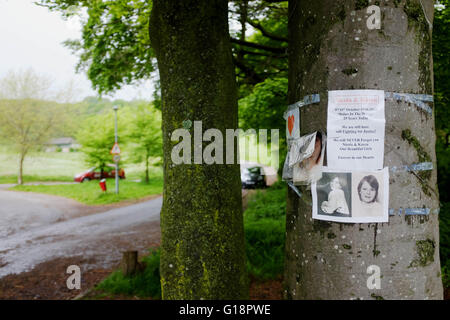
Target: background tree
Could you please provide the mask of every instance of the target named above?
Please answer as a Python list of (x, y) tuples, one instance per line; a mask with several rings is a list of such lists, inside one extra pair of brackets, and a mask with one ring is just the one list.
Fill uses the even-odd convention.
[[(125, 84), (131, 84), (151, 77), (155, 80), (154, 103), (156, 108), (161, 110), (159, 77), (154, 72), (156, 68), (155, 54), (149, 40), (148, 32), (152, 1), (142, 0), (124, 1), (40, 0), (39, 4), (53, 10), (58, 10), (66, 17), (77, 15), (81, 16), (83, 26), (81, 39), (71, 39), (64, 43), (80, 57), (77, 70), (86, 72), (94, 87), (101, 93), (111, 92)], [(238, 0), (229, 2), (228, 11), (231, 27), (233, 58), (239, 90), (238, 98), (243, 98), (253, 93), (254, 86), (268, 79), (276, 81), (287, 78), (287, 1), (259, 0)], [(286, 85), (282, 82), (275, 87), (272, 82), (263, 87), (267, 93), (273, 87), (273, 95), (279, 95), (278, 87)], [(279, 120), (273, 117), (274, 121), (271, 125), (263, 128), (284, 129), (278, 126)], [(270, 105), (280, 112), (284, 112), (282, 105), (273, 106), (270, 101), (263, 104)], [(251, 126), (244, 121), (240, 122), (246, 127)]]
[(128, 142), (130, 160), (135, 163), (145, 163), (145, 179), (146, 183), (149, 183), (149, 165), (159, 163), (162, 156), (162, 143), (161, 120), (161, 112), (153, 107), (153, 105), (146, 103), (140, 103), (138, 106), (126, 109), (128, 115), (126, 116), (127, 122), (124, 124), (126, 128), (126, 135)]
[[(78, 71), (86, 71), (89, 78), (96, 89), (100, 92), (109, 92), (119, 88), (123, 85), (134, 83), (142, 79), (149, 79), (155, 69), (155, 54), (150, 44), (148, 32), (149, 22), (152, 6), (152, 1), (145, 0), (95, 1), (73, 0), (40, 0), (37, 4), (61, 12), (65, 18), (77, 15), (81, 17), (83, 26), (81, 39), (70, 39), (64, 43), (79, 56)], [(230, 2), (228, 9), (230, 20), (235, 21), (240, 26), (237, 30), (233, 30), (233, 61), (237, 69), (239, 85), (243, 90), (265, 80), (269, 77), (287, 76), (287, 1), (255, 0), (238, 0)]]
[[(171, 135), (175, 129), (187, 127), (193, 137), (193, 128), (189, 124), (201, 120), (203, 129), (217, 128), (225, 137), (225, 130), (238, 128), (237, 102), (237, 94), (228, 29), (227, 0), (193, 0), (173, 1), (155, 0), (153, 4), (150, 28), (152, 46), (157, 56), (161, 82), (164, 165), (164, 192), (161, 216), (161, 284), (164, 299), (240, 299), (248, 295), (245, 271), (245, 247), (243, 231), (241, 188), (239, 165), (214, 164), (210, 165), (186, 164), (174, 165), (171, 158), (172, 145)], [(201, 147), (192, 143), (192, 156)]]
[[(112, 109), (110, 112), (100, 115), (92, 116), (84, 121), (80, 128), (76, 137), (77, 141), (82, 145), (80, 151), (85, 154), (85, 162), (90, 166), (97, 167), (100, 171), (102, 176), (108, 164), (114, 163), (110, 152), (114, 144), (115, 136), (114, 115)], [(119, 143), (121, 144), (125, 143), (123, 134), (124, 126), (119, 123), (118, 130)], [(120, 108), (117, 116), (124, 121), (123, 113)]]
[(154, 69), (152, 61), (154, 54), (149, 42), (148, 27), (152, 1), (142, 0), (99, 1), (95, 0), (41, 0), (37, 3), (52, 10), (58, 10), (67, 18), (78, 14), (82, 20), (82, 38), (66, 40), (65, 45), (72, 49), (75, 54), (79, 55), (78, 71), (86, 71), (87, 75), (95, 89), (102, 93), (110, 92), (119, 88), (125, 84), (133, 84), (140, 80), (149, 78)]
[[(226, 0), (203, 1), (107, 1), (41, 0), (41, 4), (69, 15), (81, 8), (87, 8), (87, 21), (83, 21), (83, 40), (68, 43), (80, 56), (80, 66), (85, 67), (94, 86), (101, 92), (112, 91), (123, 84), (148, 77), (153, 67), (153, 58), (156, 52), (161, 80), (163, 143), (164, 149), (164, 201), (161, 216), (162, 239), (161, 250), (161, 277), (164, 299), (184, 298), (241, 298), (246, 296), (245, 255), (243, 232), (241, 187), (239, 165), (186, 165), (172, 166), (170, 155), (172, 144), (169, 135), (189, 120), (193, 122), (199, 120), (203, 121), (203, 129), (217, 128), (225, 135), (225, 129), (237, 128), (237, 96), (228, 27), (228, 4)], [(152, 47), (146, 39), (149, 28), (152, 35)], [(149, 14), (151, 10), (152, 20), (149, 27)]]
[[(433, 18), (433, 0), (416, 0), (379, 2), (382, 12), (382, 28), (378, 30), (367, 30), (365, 17), (368, 1), (332, 0), (310, 1), (290, 1), (289, 8), (289, 102), (293, 103), (312, 93), (320, 93), (322, 103), (301, 109), (301, 130), (303, 134), (326, 128), (327, 114), (327, 90), (362, 89), (381, 89), (392, 92), (432, 94), (431, 25)], [(442, 299), (442, 288), (439, 259), (438, 215), (432, 213), (428, 216), (391, 216), (386, 224), (343, 224), (311, 220), (310, 192), (302, 189), (304, 196), (300, 199), (292, 190), (288, 192), (285, 285), (285, 296), (291, 299), (349, 299), (353, 298), (374, 299)], [(385, 166), (399, 166), (429, 160), (436, 164), (435, 149), (434, 117), (422, 112), (414, 105), (386, 100)], [(390, 174), (390, 208), (429, 208), (433, 211), (439, 208), (439, 200), (436, 191), (436, 169), (430, 172), (399, 172)], [(366, 284), (368, 276), (366, 268), (372, 264), (381, 267), (381, 290), (369, 290)]]
[(287, 1), (269, 1), (261, 0), (257, 1), (239, 0), (234, 1), (230, 1), (229, 11), (231, 22), (235, 21), (239, 27), (232, 30), (233, 55), (233, 61), (236, 67), (237, 80), (240, 91), (240, 98), (250, 93), (253, 86), (270, 78), (287, 78), (287, 48), (288, 44), (287, 31)]
[(12, 71), (7, 74), (4, 78), (0, 79), (0, 134), (6, 142), (10, 144), (18, 153), (18, 184), (23, 184), (23, 166), (25, 158), (30, 150), (40, 148), (63, 124), (64, 116), (66, 109), (66, 105), (46, 100), (62, 96), (53, 91), (50, 79), (29, 69), (29, 70), (16, 72)]

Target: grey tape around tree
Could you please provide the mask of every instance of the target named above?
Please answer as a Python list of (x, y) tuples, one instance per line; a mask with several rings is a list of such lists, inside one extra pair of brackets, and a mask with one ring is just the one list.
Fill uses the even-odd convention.
[[(433, 102), (434, 100), (433, 95), (421, 94), (403, 93), (389, 92), (385, 92), (385, 99), (391, 99), (399, 101), (403, 101), (405, 102), (414, 104), (421, 109), (427, 112), (428, 114), (432, 115), (432, 108), (425, 102)], [(305, 96), (302, 100), (288, 106), (286, 111), (283, 116), (285, 119), (288, 112), (296, 108), (299, 108), (308, 105), (320, 102), (320, 94), (314, 94)]]
[(419, 94), (399, 93), (389, 92), (385, 92), (385, 99), (393, 99), (399, 101), (403, 101), (405, 102), (414, 104), (421, 109), (425, 111), (429, 114), (432, 115), (432, 108), (427, 104), (424, 102), (433, 102), (434, 100), (432, 95)]
[(297, 102), (293, 104), (289, 105), (283, 116), (285, 120), (286, 118), (287, 120), (287, 113), (292, 110), (308, 105), (321, 102), (320, 101), (320, 94), (314, 94), (310, 95), (304, 96), (303, 100)]

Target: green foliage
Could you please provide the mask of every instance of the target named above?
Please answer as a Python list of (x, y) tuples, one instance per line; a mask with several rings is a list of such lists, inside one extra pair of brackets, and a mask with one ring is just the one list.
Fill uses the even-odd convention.
[(162, 140), (161, 117), (161, 112), (147, 103), (141, 103), (133, 108), (129, 108), (125, 110), (126, 114), (125, 118), (127, 122), (125, 123), (126, 131), (125, 136), (128, 141), (128, 147), (130, 156), (130, 160), (134, 163), (144, 162), (146, 165), (146, 174), (145, 179), (148, 183), (148, 168), (150, 161), (153, 165), (161, 163), (162, 153)]
[(450, 195), (448, 191), (450, 187), (450, 54), (450, 0), (441, 0), (440, 2), (444, 7), (438, 5), (435, 9), (435, 13), (433, 29), (433, 42), (434, 84), (436, 131), (437, 138), (436, 143), (436, 148), (438, 172), (438, 183), (441, 203), (440, 220), (440, 254), (442, 270), (443, 283), (445, 287), (450, 288)]
[(93, 85), (100, 92), (110, 92), (120, 88), (124, 84), (130, 84), (138, 80), (148, 78), (153, 70), (152, 58), (154, 57), (153, 50), (151, 51), (148, 31), (151, 7), (151, 1), (141, 0), (89, 1), (73, 0), (40, 0), (39, 4), (52, 10), (59, 11), (66, 17), (77, 14), (83, 9), (87, 9), (88, 19), (83, 22), (82, 39), (70, 40), (66, 41), (65, 45), (72, 49), (80, 58), (77, 68), (79, 70), (87, 70), (87, 74)]
[(433, 30), (433, 51), (435, 86), (435, 107), (436, 129), (437, 140), (436, 143), (436, 150), (438, 161), (438, 181), (441, 201), (450, 202), (450, 197), (447, 191), (450, 187), (450, 93), (450, 55), (448, 54), (450, 51), (450, 0), (444, 0), (439, 2), (445, 6), (444, 10), (436, 7)]
[[(110, 152), (114, 144), (115, 138), (114, 115), (112, 110), (106, 114), (93, 116), (85, 120), (82, 124), (76, 138), (81, 145), (80, 151), (86, 155), (85, 160), (88, 165), (98, 167), (100, 170), (105, 169), (106, 165), (112, 163), (112, 156)], [(123, 126), (119, 126), (118, 131), (118, 136), (122, 138)], [(123, 114), (120, 109), (118, 112), (118, 117)], [(123, 142), (120, 138), (118, 142)]]
[(150, 297), (154, 299), (161, 299), (160, 272), (159, 273), (160, 264), (160, 249), (156, 250), (150, 250), (150, 254), (144, 257), (142, 261), (145, 265), (145, 269), (143, 272), (131, 277), (125, 277), (120, 270), (114, 272), (110, 275), (97, 286), (96, 290), (106, 293), (113, 294), (122, 294), (132, 296), (130, 295), (141, 297)]
[[(252, 89), (254, 85), (260, 83), (269, 78), (287, 78), (287, 68), (288, 64), (287, 53), (287, 37), (288, 33), (287, 29), (288, 17), (287, 11), (288, 5), (288, 1), (277, 1), (275, 2), (262, 0), (254, 1), (241, 0), (237, 1), (230, 1), (230, 19), (235, 21), (240, 25), (239, 29), (230, 30), (233, 42), (233, 56), (236, 68), (237, 79), (240, 91), (240, 97), (246, 96)], [(251, 36), (249, 30), (249, 25), (253, 28)]]
[(283, 116), (287, 103), (287, 92), (288, 80), (285, 78), (278, 78), (274, 79), (268, 79), (261, 83), (256, 85), (248, 96), (239, 100), (239, 111), (240, 127), (245, 129), (252, 128), (273, 128), (284, 129), (285, 123)]
[(270, 188), (264, 192), (259, 191), (250, 201), (247, 209), (244, 214), (244, 224), (246, 245), (247, 263), (247, 268), (250, 275), (260, 279), (272, 279), (281, 275), (283, 271), (284, 263), (285, 227), (286, 197), (286, 187), (279, 184), (272, 188)]
[[(239, 111), (240, 127), (246, 130), (250, 128), (259, 129), (280, 129), (279, 151), (280, 159), (280, 171), (283, 166), (284, 160), (286, 155), (287, 149), (285, 141), (286, 137), (286, 133), (285, 129), (286, 123), (283, 117), (287, 104), (287, 90), (288, 82), (287, 78), (278, 78), (274, 79), (268, 79), (261, 83), (256, 85), (249, 95), (239, 100)], [(268, 132), (268, 140), (270, 143), (270, 132)]]

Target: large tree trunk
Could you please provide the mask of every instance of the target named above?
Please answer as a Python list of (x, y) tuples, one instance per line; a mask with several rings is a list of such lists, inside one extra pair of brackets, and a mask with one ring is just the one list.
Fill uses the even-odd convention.
[[(438, 215), (434, 213), (439, 207), (436, 182), (436, 170), (415, 174), (406, 172), (390, 173), (390, 208), (431, 208), (430, 216), (390, 216), (389, 223), (377, 224), (349, 224), (321, 222), (311, 219), (311, 192), (303, 189), (304, 198), (299, 198), (292, 190), (288, 191), (285, 284), (285, 297), (292, 299), (443, 299), (440, 271), (439, 252)], [(431, 30), (427, 21), (432, 22), (433, 14), (433, 0), (417, 0), (380, 2), (382, 15), (381, 30), (369, 30), (366, 26), (368, 1), (332, 0), (289, 1), (289, 41), (290, 45), (289, 102), (293, 103), (300, 100), (307, 94), (320, 93), (321, 103), (301, 108), (301, 130), (303, 135), (319, 129), (326, 130), (327, 114), (327, 90), (364, 89), (378, 89), (395, 92), (432, 94)], [(416, 163), (429, 159), (436, 169), (434, 118), (412, 104), (386, 100), (385, 166), (399, 166)], [(366, 270), (372, 264), (381, 268), (381, 289), (368, 290), (367, 283), (369, 275)]]
[(175, 143), (171, 141), (171, 134), (176, 128), (190, 128), (190, 135), (194, 138), (193, 121), (202, 121), (203, 130), (218, 128), (225, 137), (225, 129), (237, 128), (237, 98), (234, 69), (232, 62), (231, 49), (228, 31), (227, 0), (184, 0), (172, 1), (158, 0), (153, 2), (150, 30), (151, 41), (157, 57), (161, 81), (164, 154), (164, 182), (163, 205), (161, 216), (161, 279), (163, 299), (239, 299), (247, 296), (241, 190), (239, 165), (210, 165), (188, 164), (174, 165), (171, 158), (171, 151)]

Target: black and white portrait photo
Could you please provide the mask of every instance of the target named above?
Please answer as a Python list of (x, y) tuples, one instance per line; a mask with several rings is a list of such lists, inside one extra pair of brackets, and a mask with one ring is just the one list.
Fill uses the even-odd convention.
[(388, 222), (388, 202), (389, 174), (387, 168), (378, 171), (368, 172), (350, 172), (334, 171), (324, 167), (322, 178), (311, 186), (313, 205), (313, 218), (321, 220), (351, 223)]
[(383, 215), (384, 192), (383, 177), (383, 172), (356, 172), (352, 174), (352, 182), (354, 187), (352, 191), (352, 201), (354, 208), (354, 217), (382, 217)]
[(351, 217), (351, 173), (323, 173), (322, 178), (317, 183), (317, 212), (321, 215), (328, 215), (344, 217)]

